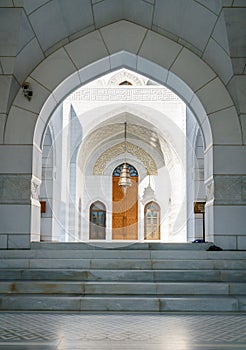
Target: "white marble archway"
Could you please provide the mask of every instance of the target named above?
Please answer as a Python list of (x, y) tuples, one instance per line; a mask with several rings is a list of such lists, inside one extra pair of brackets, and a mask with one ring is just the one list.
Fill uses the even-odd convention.
[[(233, 248), (238, 247), (242, 232), (243, 222), (237, 219), (243, 215), (243, 206), (236, 202), (236, 198), (230, 201), (230, 191), (226, 195), (231, 205), (226, 208), (224, 204), (226, 200), (221, 192), (217, 192), (221, 180), (227, 175), (227, 183), (233, 183), (235, 179), (233, 175), (243, 174), (244, 168), (241, 161), (245, 151), (242, 147), (242, 135), (239, 120), (234, 103), (228, 91), (216, 72), (209, 67), (201, 58), (180, 44), (141, 26), (125, 21), (119, 21), (83, 36), (63, 46), (51, 54), (38, 64), (26, 80), (30, 82), (34, 93), (31, 102), (24, 98), (21, 88), (12, 105), (5, 124), (4, 135), (4, 145), (12, 144), (7, 153), (10, 160), (22, 159), (23, 174), (31, 181), (31, 203), (23, 205), (21, 209), (28, 219), (24, 222), (19, 236), (15, 234), (15, 230), (8, 229), (10, 241), (16, 242), (16, 246), (23, 247), (28, 246), (30, 240), (39, 240), (39, 206), (37, 189), (40, 183), (41, 163), (41, 143), (45, 128), (52, 113), (63, 99), (75, 89), (85, 83), (105, 74), (123, 67), (147, 76), (168, 87), (181, 97), (195, 116), (202, 130), (205, 148), (205, 182), (207, 186), (207, 211), (209, 219), (207, 223), (208, 239), (218, 243), (226, 241), (226, 246)], [(114, 39), (118, 27), (128, 40), (121, 42)], [(231, 214), (229, 225), (222, 223), (222, 219), (228, 217), (228, 210)], [(226, 163), (225, 158), (229, 153), (233, 160), (231, 164)], [(13, 204), (11, 209), (12, 215), (17, 209)], [(221, 121), (222, 117), (224, 122), (221, 129)]]

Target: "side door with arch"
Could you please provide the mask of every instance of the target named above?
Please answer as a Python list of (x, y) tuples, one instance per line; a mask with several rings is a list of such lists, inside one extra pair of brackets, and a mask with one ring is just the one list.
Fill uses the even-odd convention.
[(99, 201), (92, 203), (90, 207), (90, 224), (89, 235), (89, 239), (106, 239), (106, 208), (105, 206), (102, 202)]
[(144, 216), (145, 216), (144, 221), (145, 219), (144, 239), (147, 240), (160, 240), (160, 206), (155, 202), (151, 201), (145, 205)]

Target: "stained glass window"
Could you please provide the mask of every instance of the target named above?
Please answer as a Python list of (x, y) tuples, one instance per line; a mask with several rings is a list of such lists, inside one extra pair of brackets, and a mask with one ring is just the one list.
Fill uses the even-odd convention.
[[(126, 163), (128, 170), (129, 168), (130, 176), (132, 177), (136, 177), (138, 176), (138, 172), (137, 172), (136, 168), (131, 165), (127, 163), (127, 165)], [(122, 163), (122, 164), (118, 166), (114, 169), (113, 176), (115, 177), (119, 177), (121, 172), (122, 166), (123, 168), (124, 163)]]

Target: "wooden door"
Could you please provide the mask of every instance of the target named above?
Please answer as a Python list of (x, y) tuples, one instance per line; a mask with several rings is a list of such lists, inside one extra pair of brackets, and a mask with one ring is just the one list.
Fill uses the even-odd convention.
[(112, 179), (112, 240), (138, 240), (138, 176), (131, 176), (132, 186), (127, 189), (126, 193), (125, 195), (122, 189), (118, 184), (119, 182), (119, 176), (113, 176)]

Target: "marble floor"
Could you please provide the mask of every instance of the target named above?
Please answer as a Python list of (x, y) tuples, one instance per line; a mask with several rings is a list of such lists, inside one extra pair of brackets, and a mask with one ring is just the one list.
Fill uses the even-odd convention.
[(229, 350), (246, 349), (246, 314), (125, 314), (102, 314), (60, 313), (54, 312), (50, 313), (22, 312), (0, 312), (0, 350), (23, 350), (27, 349), (34, 350), (117, 350), (213, 350), (218, 350), (222, 349)]

